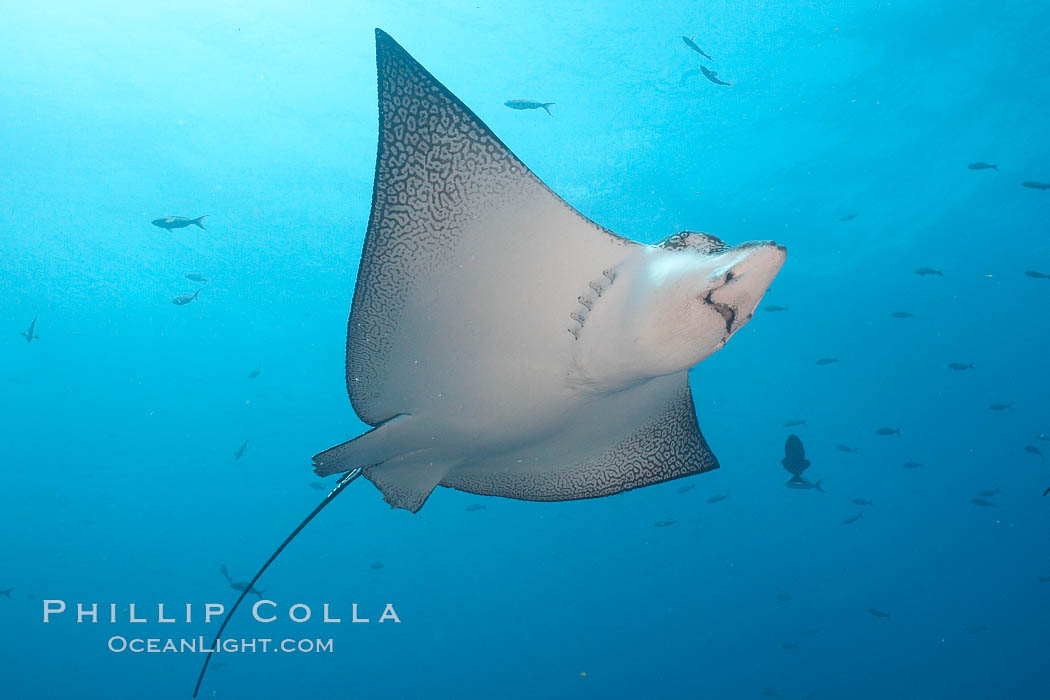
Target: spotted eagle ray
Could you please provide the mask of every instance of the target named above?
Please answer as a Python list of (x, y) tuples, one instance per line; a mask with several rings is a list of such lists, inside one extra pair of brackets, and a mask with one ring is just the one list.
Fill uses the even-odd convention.
[[(621, 237), (585, 218), (540, 181), (478, 117), (384, 32), (377, 29), (379, 139), (371, 212), (348, 323), (346, 384), (353, 409), (372, 430), (313, 457), (317, 475), (343, 474), (331, 492), (280, 545), (246, 587), (250, 589), (287, 544), (344, 488), (363, 474), (392, 506), (417, 512), (437, 485), (477, 494), (538, 501), (559, 501), (601, 497), (715, 469), (719, 464), (699, 430), (687, 370), (716, 351), (748, 321), (785, 259), (786, 249), (769, 240), (732, 246), (707, 233), (682, 231), (652, 246)], [(215, 636), (219, 638), (246, 591), (230, 610)], [(208, 654), (197, 683), (196, 696), (208, 664)]]

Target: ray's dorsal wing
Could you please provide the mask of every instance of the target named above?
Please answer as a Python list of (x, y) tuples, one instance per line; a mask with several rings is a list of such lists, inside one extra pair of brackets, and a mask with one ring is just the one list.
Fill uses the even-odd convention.
[(589, 283), (640, 247), (590, 222), (548, 189), (475, 115), (386, 34), (377, 29), (379, 139), (372, 207), (348, 325), (346, 376), (351, 403), (361, 419), (373, 426), (398, 414), (424, 411), (438, 400), (479, 405), (478, 397), (510, 372), (538, 394), (553, 391), (571, 352), (570, 313)]

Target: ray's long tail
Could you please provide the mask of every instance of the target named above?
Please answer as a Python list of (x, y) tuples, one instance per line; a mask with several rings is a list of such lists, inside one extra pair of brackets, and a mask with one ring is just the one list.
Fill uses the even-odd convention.
[[(225, 616), (213, 640), (210, 648), (214, 649), (232, 616), (249, 592), (253, 592), (255, 585), (270, 565), (315, 516), (319, 514), (328, 504), (352, 482), (361, 475), (361, 468), (356, 468), (344, 474), (334, 488), (318, 505), (292, 532), (276, 549), (258, 571), (241, 593), (236, 602)], [(193, 697), (197, 697), (212, 655), (208, 653), (206, 657), (194, 688)]]

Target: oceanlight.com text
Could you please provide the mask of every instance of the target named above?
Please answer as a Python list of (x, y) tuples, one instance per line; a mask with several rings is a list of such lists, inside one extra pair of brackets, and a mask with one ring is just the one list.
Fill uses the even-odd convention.
[(108, 638), (107, 646), (109, 651), (115, 653), (332, 653), (334, 649), (333, 639), (287, 639), (275, 640), (271, 638), (228, 638), (219, 640), (213, 643), (203, 637), (189, 638), (128, 638), (119, 635)]

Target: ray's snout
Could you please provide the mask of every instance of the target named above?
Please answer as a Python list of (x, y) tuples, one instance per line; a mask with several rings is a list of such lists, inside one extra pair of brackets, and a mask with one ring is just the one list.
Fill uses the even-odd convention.
[(762, 298), (781, 268), (786, 258), (786, 248), (773, 241), (750, 241), (736, 246), (724, 254), (726, 261), (720, 270), (725, 276), (725, 283), (719, 288), (713, 291), (712, 296), (715, 301), (733, 310), (734, 322), (730, 332), (734, 332), (744, 325), (750, 319)]

